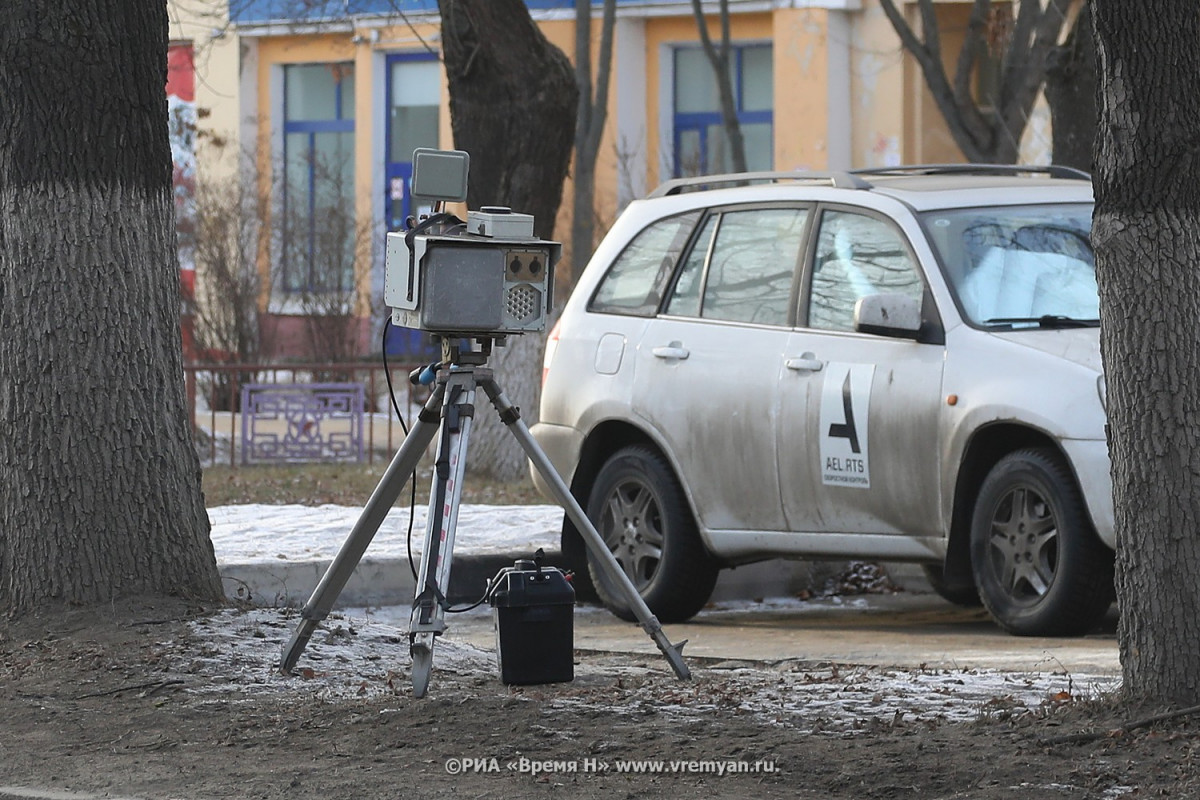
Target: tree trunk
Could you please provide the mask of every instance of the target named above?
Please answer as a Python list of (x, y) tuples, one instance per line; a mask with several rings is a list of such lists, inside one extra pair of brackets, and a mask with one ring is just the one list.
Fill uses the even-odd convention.
[(1073, 167), (1090, 173), (1092, 169), (1092, 151), (1096, 133), (1096, 86), (1097, 78), (1096, 52), (1093, 36), (1090, 4), (1085, 4), (1065, 43), (1052, 53), (1046, 78), (1045, 95), (1050, 109), (1052, 126), (1052, 159), (1054, 164)]
[(1200, 701), (1200, 532), (1200, 350), (1197, 337), (1200, 321), (1200, 174), (1194, 144), (1200, 132), (1200, 97), (1194, 89), (1200, 73), (1200, 15), (1193, 6), (1165, 0), (1095, 0), (1093, 8), (1100, 69), (1100, 120), (1095, 159), (1096, 206), (1093, 233), (1101, 298), (1102, 346), (1108, 384), (1108, 411), (1117, 538), (1117, 588), (1121, 614), (1119, 640), (1126, 692), (1133, 697), (1192, 706)]
[(591, 66), (591, 0), (576, 0), (575, 74), (579, 92), (579, 110), (577, 116), (574, 147), (570, 275), (571, 286), (578, 280), (591, 255), (595, 240), (595, 171), (598, 152), (607, 116), (608, 91), (611, 69), (616, 0), (604, 0), (600, 48), (594, 94)]
[[(573, 143), (578, 92), (571, 63), (562, 52), (549, 43), (534, 24), (522, 0), (439, 0), (444, 58), (449, 84), (451, 119), (455, 145), (471, 154), (468, 206), (503, 205), (534, 216), (536, 235), (550, 239), (554, 227)], [(499, 349), (491, 363), (512, 404), (521, 408), (528, 423), (536, 419), (543, 336), (529, 334), (511, 337), (508, 347)], [(514, 480), (526, 474), (525, 458), (517, 443), (493, 413), (480, 413), (472, 432), (470, 462), (475, 469), (503, 480)]]
[(166, 7), (132, 0), (86, 0), (52, 3), (10, 0), (0, 30), (0, 410), (5, 427), (0, 445), (0, 607), (14, 614), (52, 603), (90, 604), (136, 594), (170, 594), (214, 601), (222, 597), (200, 486), (199, 462), (192, 446), (182, 371), (178, 262), (174, 247), (173, 208), (165, 90), (167, 31)]

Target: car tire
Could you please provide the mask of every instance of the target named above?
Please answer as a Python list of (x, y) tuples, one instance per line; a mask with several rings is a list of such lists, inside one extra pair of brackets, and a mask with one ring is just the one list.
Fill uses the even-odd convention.
[[(719, 569), (702, 543), (684, 493), (665, 459), (650, 448), (636, 445), (623, 448), (612, 455), (598, 472), (590, 493), (587, 514), (652, 613), (663, 623), (680, 622), (692, 617), (709, 601)], [(589, 573), (602, 603), (620, 618), (631, 622), (637, 618), (629, 604), (589, 551)]]
[(941, 597), (952, 604), (963, 607), (978, 607), (982, 605), (978, 590), (974, 584), (968, 585), (952, 585), (947, 583), (944, 577), (944, 570), (941, 564), (923, 564), (922, 568), (926, 578), (935, 592)]
[(973, 512), (971, 535), (972, 568), (982, 603), (1001, 627), (1016, 635), (1066, 636), (1081, 635), (1093, 629), (1107, 611), (1113, 599), (1114, 555), (1096, 536), (1081, 495), (1070, 469), (1057, 451), (1047, 448), (1017, 450), (999, 460), (982, 483)]

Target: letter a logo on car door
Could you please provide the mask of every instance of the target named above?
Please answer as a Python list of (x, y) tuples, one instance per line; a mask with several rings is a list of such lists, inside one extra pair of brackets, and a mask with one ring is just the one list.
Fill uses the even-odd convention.
[(830, 424), (827, 436), (836, 437), (843, 437), (848, 439), (853, 454), (860, 454), (861, 450), (859, 444), (857, 432), (854, 420), (850, 378), (850, 374), (848, 370), (842, 385), (842, 397), (845, 422)]
[(828, 363), (825, 371), (820, 408), (820, 451), (822, 482), (826, 484), (857, 488), (870, 488), (868, 440), (869, 407), (874, 365)]

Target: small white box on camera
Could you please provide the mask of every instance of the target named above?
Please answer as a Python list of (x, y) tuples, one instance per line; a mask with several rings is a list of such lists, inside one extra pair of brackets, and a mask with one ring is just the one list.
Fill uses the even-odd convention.
[(534, 219), (532, 215), (516, 213), (505, 207), (485, 207), (477, 211), (468, 211), (467, 229), (470, 234), (499, 238), (533, 238)]

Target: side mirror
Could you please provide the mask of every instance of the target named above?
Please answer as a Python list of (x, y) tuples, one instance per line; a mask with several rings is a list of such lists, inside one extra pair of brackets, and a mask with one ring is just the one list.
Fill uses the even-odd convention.
[(896, 338), (917, 339), (922, 326), (920, 299), (897, 293), (884, 293), (864, 296), (857, 301), (854, 313), (854, 329), (860, 332)]

